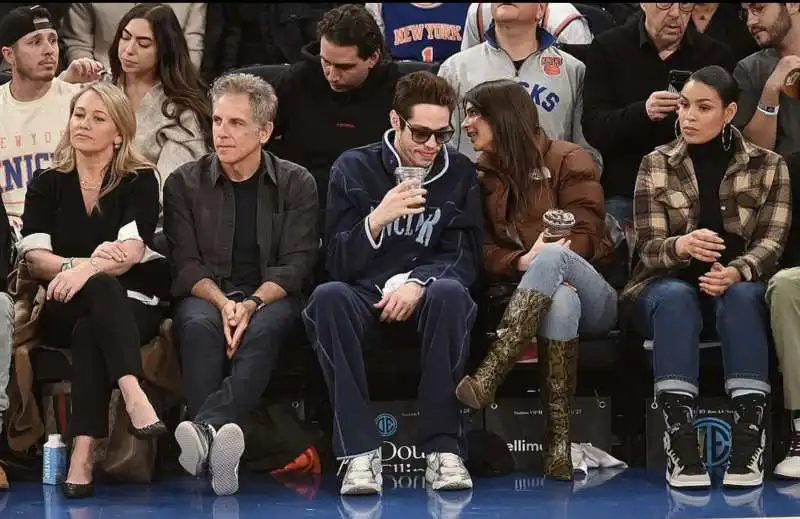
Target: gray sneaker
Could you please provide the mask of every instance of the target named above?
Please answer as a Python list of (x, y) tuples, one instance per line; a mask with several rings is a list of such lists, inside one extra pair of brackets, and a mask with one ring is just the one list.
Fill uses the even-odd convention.
[(218, 496), (231, 495), (237, 492), (239, 487), (238, 475), (240, 460), (245, 448), (244, 436), (240, 427), (233, 422), (222, 426), (214, 437), (209, 456), (209, 470), (212, 488)]
[(203, 475), (207, 468), (207, 463), (210, 447), (214, 439), (216, 433), (212, 426), (187, 421), (183, 421), (177, 427), (174, 434), (176, 441), (180, 447), (181, 451), (179, 458), (179, 462), (185, 471), (193, 476), (197, 477)]

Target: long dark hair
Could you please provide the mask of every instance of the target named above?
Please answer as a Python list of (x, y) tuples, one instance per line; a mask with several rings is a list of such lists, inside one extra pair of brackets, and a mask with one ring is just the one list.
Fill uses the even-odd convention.
[(126, 27), (131, 20), (143, 19), (149, 22), (158, 50), (157, 76), (163, 87), (166, 98), (161, 109), (163, 115), (176, 121), (178, 125), (188, 131), (180, 122), (181, 115), (187, 110), (192, 110), (198, 119), (206, 141), (210, 141), (212, 107), (207, 94), (208, 87), (191, 61), (186, 40), (178, 19), (171, 7), (165, 4), (139, 4), (130, 9), (121, 19), (109, 51), (109, 59), (113, 82), (124, 87), (124, 76), (118, 52), (119, 42)]
[(521, 212), (527, 209), (526, 196), (532, 188), (535, 178), (535, 172), (541, 171), (544, 165), (542, 153), (538, 147), (536, 138), (539, 131), (539, 121), (537, 109), (527, 91), (515, 81), (504, 79), (484, 82), (468, 91), (464, 97), (463, 103), (465, 111), (468, 102), (486, 120), (493, 134), (493, 150), (484, 152), (495, 174), (509, 186), (512, 211)]

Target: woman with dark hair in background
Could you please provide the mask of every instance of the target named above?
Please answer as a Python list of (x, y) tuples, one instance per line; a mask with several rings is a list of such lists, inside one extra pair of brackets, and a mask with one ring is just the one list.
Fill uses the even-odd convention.
[[(464, 100), (466, 116), (463, 126), (479, 156), (477, 162), (487, 194), (484, 252), (484, 266), (493, 280), (510, 280), (519, 283), (509, 302), (497, 331), (497, 338), (473, 376), (464, 376), (457, 389), (457, 397), (472, 408), (481, 408), (493, 402), (496, 389), (511, 370), (523, 348), (540, 335), (538, 343), (545, 359), (546, 371), (544, 390), (548, 423), (544, 474), (559, 479), (572, 479), (569, 427), (570, 402), (576, 386), (578, 336), (604, 336), (617, 322), (617, 293), (593, 266), (608, 263), (613, 248), (606, 236), (604, 198), (597, 168), (590, 155), (578, 145), (549, 138), (539, 125), (538, 112), (524, 88), (517, 81), (497, 80), (483, 83), (466, 93)], [(553, 228), (565, 223), (561, 239), (550, 238)]]
[(776, 272), (791, 224), (790, 185), (786, 164), (780, 155), (749, 143), (731, 123), (737, 111), (738, 86), (731, 74), (718, 65), (698, 69), (684, 85), (679, 99), (675, 141), (656, 148), (642, 160), (635, 187), (634, 220), (639, 261), (621, 298), (634, 302), (634, 327), (641, 336), (652, 341), (656, 399), (665, 419), (664, 447), (667, 460), (666, 480), (670, 486), (684, 488), (708, 488), (712, 484), (707, 469), (702, 465), (694, 424), (698, 392), (699, 342), (704, 322), (715, 321), (723, 353), (726, 389), (735, 411), (731, 451), (723, 482), (726, 487), (752, 487), (762, 485), (765, 438), (764, 418), (769, 391), (769, 320), (765, 299), (765, 282)]
[(124, 90), (136, 111), (137, 123), (136, 145), (150, 162), (154, 163), (163, 183), (167, 176), (184, 163), (196, 160), (208, 153), (211, 128), (211, 106), (207, 94), (208, 88), (190, 60), (188, 46), (179, 22), (172, 8), (165, 4), (139, 4), (129, 10), (120, 22), (109, 52), (109, 60), (113, 81)]

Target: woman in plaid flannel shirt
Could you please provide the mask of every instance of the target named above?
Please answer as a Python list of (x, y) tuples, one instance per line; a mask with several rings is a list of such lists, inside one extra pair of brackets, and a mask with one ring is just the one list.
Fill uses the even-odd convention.
[[(634, 301), (634, 328), (653, 343), (655, 393), (665, 419), (665, 451), (667, 458), (667, 482), (674, 487), (710, 487), (710, 477), (700, 458), (694, 423), (698, 385), (700, 335), (705, 322), (716, 322), (726, 376), (725, 386), (736, 412), (731, 451), (723, 483), (726, 487), (754, 487), (763, 483), (764, 419), (769, 383), (769, 323), (765, 299), (765, 282), (776, 270), (787, 238), (791, 220), (789, 174), (784, 160), (777, 154), (749, 143), (731, 123), (737, 109), (738, 87), (731, 75), (720, 66), (709, 66), (695, 72), (683, 88), (677, 110), (676, 139), (644, 157), (637, 177), (634, 200), (634, 217), (638, 258), (630, 283), (623, 292), (623, 298)], [(657, 112), (661, 107), (648, 105), (647, 110)]]

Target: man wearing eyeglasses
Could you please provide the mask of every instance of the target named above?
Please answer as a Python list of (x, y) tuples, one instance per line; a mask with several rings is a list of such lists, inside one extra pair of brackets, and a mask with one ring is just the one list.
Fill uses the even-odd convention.
[(605, 192), (607, 212), (623, 226), (632, 225), (635, 180), (643, 157), (656, 147), (676, 139), (676, 112), (682, 81), (692, 72), (709, 65), (720, 65), (732, 72), (735, 62), (729, 49), (723, 44), (709, 36), (688, 28), (694, 7), (694, 3), (641, 3), (642, 15), (631, 19), (626, 23), (597, 35), (586, 53), (586, 74), (583, 95), (583, 130), (588, 142), (602, 153), (604, 164), (602, 183)]
[[(796, 100), (789, 99), (798, 97), (797, 88), (792, 88), (792, 74), (800, 69), (800, 5), (792, 3), (743, 3), (743, 13), (749, 30), (761, 50), (740, 61), (733, 74), (742, 89), (734, 124), (743, 130), (744, 135), (758, 145), (777, 152), (785, 157), (800, 150), (800, 109)], [(789, 87), (785, 85), (789, 78)]]
[[(334, 412), (334, 448), (337, 458), (348, 463), (340, 494), (372, 494), (382, 492), (380, 440), (370, 407), (363, 357), (363, 340), (374, 333), (403, 333), (420, 337), (422, 364), (418, 397), (421, 419), (417, 448), (426, 453), (426, 481), (433, 490), (457, 490), (471, 488), (473, 483), (462, 461), (467, 449), (454, 387), (462, 376), (469, 351), (469, 336), (476, 317), (476, 307), (468, 290), (477, 277), (481, 255), (483, 220), (479, 187), (473, 164), (463, 155), (445, 145), (454, 134), (450, 121), (458, 96), (445, 80), (427, 72), (416, 72), (399, 79), (390, 116), (391, 127), (380, 142), (347, 151), (338, 158), (331, 170), (326, 222), (327, 268), (333, 281), (317, 286), (303, 314), (307, 334), (317, 353), (327, 383)], [(417, 179), (403, 180), (408, 173)]]
[(797, 234), (800, 229), (796, 223), (798, 210), (797, 186), (800, 182), (800, 110), (797, 98), (800, 79), (796, 75), (800, 69), (800, 9), (799, 4), (757, 3), (742, 3), (743, 10), (749, 30), (762, 50), (740, 61), (734, 74), (741, 89), (738, 113), (733, 123), (744, 127), (744, 134), (756, 144), (776, 151), (785, 157), (791, 178), (794, 206), (792, 230), (781, 263), (784, 268), (769, 280), (766, 298), (770, 309), (771, 325), (784, 388), (784, 404), (787, 414), (790, 435), (785, 458), (774, 467), (774, 474), (780, 478), (800, 480), (800, 310), (800, 259), (797, 253)]

